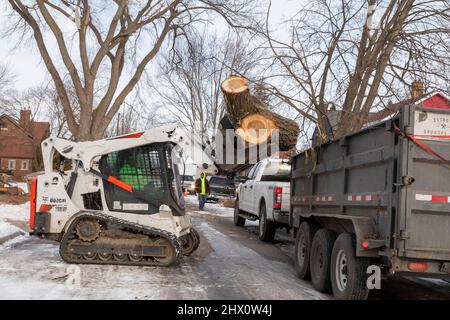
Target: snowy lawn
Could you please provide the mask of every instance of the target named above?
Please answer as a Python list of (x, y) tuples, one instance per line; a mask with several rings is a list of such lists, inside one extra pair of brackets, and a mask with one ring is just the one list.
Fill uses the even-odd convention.
[(0, 219), (3, 219), (15, 221), (22, 221), (27, 222), (29, 221), (29, 217), (30, 203), (29, 202), (22, 204), (18, 205), (4, 204), (0, 204)]
[[(0, 240), (3, 238), (5, 238), (15, 233), (19, 232), (23, 232), (23, 231), (16, 227), (6, 222), (5, 220), (1, 219), (0, 220)], [(1, 245), (1, 240), (0, 243)]]
[(29, 202), (21, 205), (0, 204), (0, 245), (1, 245), (15, 237), (24, 234), (25, 232), (19, 228), (9, 223), (8, 221), (22, 221), (28, 223), (29, 219)]

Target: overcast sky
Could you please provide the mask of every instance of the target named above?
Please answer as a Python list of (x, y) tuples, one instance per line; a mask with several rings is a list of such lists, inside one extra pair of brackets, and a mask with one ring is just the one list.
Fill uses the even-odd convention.
[[(7, 64), (14, 73), (16, 81), (15, 88), (21, 90), (41, 84), (47, 79), (48, 79), (47, 72), (41, 61), (40, 56), (34, 44), (23, 46), (19, 48), (14, 48), (14, 42), (6, 39), (0, 39), (0, 62)], [(277, 26), (285, 17), (296, 12), (300, 6), (300, 4), (304, 0), (272, 0), (271, 23), (273, 26)], [(4, 13), (6, 2), (5, 0), (0, 0), (0, 28), (3, 29), (6, 23)]]

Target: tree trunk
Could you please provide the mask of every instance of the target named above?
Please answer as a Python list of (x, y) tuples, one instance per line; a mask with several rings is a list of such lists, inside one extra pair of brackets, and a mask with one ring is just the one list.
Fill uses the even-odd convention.
[(221, 83), (221, 88), (225, 96), (227, 114), (237, 134), (239, 135), (247, 142), (255, 144), (260, 144), (270, 140), (275, 129), (279, 131), (279, 151), (287, 151), (293, 149), (297, 143), (299, 132), (299, 126), (294, 120), (286, 118), (272, 111), (257, 99), (251, 95), (248, 84), (245, 78), (237, 76), (232, 76)]

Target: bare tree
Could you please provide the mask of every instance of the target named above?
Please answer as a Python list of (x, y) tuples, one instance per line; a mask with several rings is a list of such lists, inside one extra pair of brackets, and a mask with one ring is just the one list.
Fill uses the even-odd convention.
[[(392, 0), (388, 1), (366, 0), (343, 0), (339, 1), (319, 0), (312, 0), (288, 21), (290, 33), (288, 39), (275, 38), (267, 27), (265, 34), (267, 38), (275, 60), (267, 81), (271, 82), (270, 90), (279, 97), (281, 101), (298, 111), (301, 116), (317, 124), (322, 140), (326, 140), (327, 115), (330, 105), (337, 109), (339, 115), (334, 134), (340, 136), (359, 129), (366, 123), (369, 112), (385, 108), (389, 102), (395, 102), (405, 98), (409, 93), (409, 84), (416, 79), (421, 79), (429, 88), (446, 87), (449, 80), (450, 57), (447, 53), (450, 45), (450, 0)], [(270, 6), (267, 15), (267, 26), (269, 21)]]
[(148, 105), (147, 100), (143, 99), (140, 95), (136, 95), (131, 103), (125, 102), (123, 108), (116, 115), (110, 125), (105, 132), (105, 136), (108, 137), (122, 135), (153, 127), (160, 124), (158, 121), (159, 115), (157, 106)]
[(13, 112), (12, 101), (12, 95), (13, 95), (11, 82), (14, 80), (14, 76), (8, 67), (4, 64), (0, 64), (0, 114), (10, 114)]
[[(8, 100), (7, 103), (9, 111), (11, 109), (10, 115), (17, 119), (19, 118), (19, 111), (22, 109), (27, 109), (31, 111), (31, 118), (36, 121), (48, 121), (50, 125), (50, 133), (55, 136), (67, 138), (74, 138), (68, 127), (61, 101), (55, 88), (53, 82), (49, 81), (48, 83), (34, 87), (32, 87), (22, 91), (15, 90), (11, 90), (7, 96)], [(65, 87), (72, 106), (75, 117), (78, 121), (79, 117), (79, 110), (80, 110), (76, 94), (71, 86), (69, 82), (65, 82)]]
[[(240, 0), (231, 2), (223, 0), (160, 0), (156, 1), (142, 0), (89, 1), (85, 0), (38, 0), (34, 1), (18, 0), (8, 0), (12, 11), (10, 15), (12, 20), (7, 34), (19, 33), (33, 36), (42, 59), (53, 81), (66, 118), (68, 127), (77, 141), (103, 137), (106, 129), (126, 99), (140, 80), (149, 62), (153, 60), (169, 37), (173, 40), (186, 34), (192, 24), (204, 21), (209, 13), (217, 13), (232, 25), (240, 25), (244, 21), (251, 24), (252, 4), (254, 0)], [(65, 73), (75, 91), (80, 108), (78, 120), (64, 81)], [(52, 51), (53, 46), (58, 49)]]
[(10, 72), (7, 67), (6, 65), (0, 64), (0, 88), (2, 89), (7, 86), (10, 80)]
[(208, 34), (205, 30), (202, 34), (192, 35), (187, 42), (179, 43), (173, 52), (167, 52), (159, 63), (159, 73), (154, 81), (150, 81), (150, 88), (158, 93), (160, 104), (168, 110), (172, 118), (181, 123), (188, 129), (192, 129), (205, 139), (210, 141), (224, 115), (225, 107), (222, 93), (220, 89), (220, 83), (237, 70), (243, 74), (249, 75), (258, 68), (259, 58), (255, 51), (250, 49), (247, 40), (231, 32), (225, 37), (221, 38), (215, 34)]

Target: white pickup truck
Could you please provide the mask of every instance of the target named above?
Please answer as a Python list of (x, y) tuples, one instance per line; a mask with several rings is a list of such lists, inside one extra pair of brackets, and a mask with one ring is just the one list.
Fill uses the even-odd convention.
[(259, 219), (259, 240), (270, 242), (274, 239), (276, 228), (283, 227), (288, 227), (289, 220), (290, 198), (290, 177), (291, 165), (285, 160), (267, 158), (257, 163), (249, 172), (244, 182), (240, 184), (237, 190), (236, 196), (234, 216), (234, 224), (237, 226), (243, 226), (246, 219), (253, 221)]

